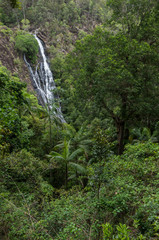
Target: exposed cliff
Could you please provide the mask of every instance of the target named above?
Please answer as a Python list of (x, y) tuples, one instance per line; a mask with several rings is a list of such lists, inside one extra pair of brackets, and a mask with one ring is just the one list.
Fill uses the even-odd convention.
[(7, 67), (7, 69), (11, 71), (11, 73), (16, 75), (23, 81), (27, 83), (28, 90), (32, 91), (33, 89), (32, 85), (31, 84), (30, 76), (27, 68), (23, 60), (23, 56), (20, 57), (16, 50), (15, 49), (15, 40), (16, 30), (18, 29), (11, 29), (5, 26), (0, 26), (0, 61), (3, 66)]

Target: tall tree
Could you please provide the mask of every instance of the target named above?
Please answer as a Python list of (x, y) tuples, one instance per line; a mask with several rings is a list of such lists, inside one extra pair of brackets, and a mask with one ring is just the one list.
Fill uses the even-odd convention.
[(77, 42), (76, 47), (72, 54), (69, 56), (68, 61), (71, 67), (69, 69), (72, 75), (72, 79), (71, 86), (74, 86), (74, 99), (76, 108), (85, 114), (92, 114), (92, 118), (95, 116), (110, 117), (113, 119), (117, 129), (118, 153), (120, 154), (123, 152), (125, 127), (131, 123), (149, 117), (154, 117), (154, 110), (157, 117), (159, 113), (158, 102), (157, 96), (158, 98), (159, 87), (158, 80), (159, 76), (157, 63), (159, 59), (159, 56), (156, 50), (156, 44), (154, 45), (150, 43), (131, 38), (122, 31), (115, 34), (107, 31), (102, 27), (98, 27), (94, 33), (81, 41)]
[(76, 169), (78, 168), (78, 169), (82, 170), (85, 168), (74, 162), (74, 158), (75, 160), (77, 156), (83, 152), (84, 151), (80, 148), (79, 148), (72, 152), (70, 150), (70, 141), (67, 141), (66, 139), (60, 144), (55, 146), (55, 149), (60, 148), (62, 149), (61, 153), (60, 153), (56, 151), (53, 151), (47, 156), (54, 161), (58, 162), (56, 163), (64, 167), (65, 171), (65, 187), (67, 190), (68, 182), (68, 167), (72, 167)]
[(158, 34), (157, 30), (159, 26), (159, 2), (156, 0), (139, 0), (141, 1), (133, 0), (121, 0), (117, 1), (113, 0), (108, 0), (106, 5), (112, 10), (112, 15), (109, 21), (109, 25), (110, 24), (112, 28), (113, 26), (117, 29), (122, 29), (123, 32), (128, 35), (132, 38), (137, 38), (138, 40), (151, 41), (151, 43), (154, 41)]
[(21, 127), (21, 115), (20, 110), (25, 101), (23, 93), (23, 89), (25, 85), (24, 83), (21, 83), (19, 79), (15, 77), (13, 77), (5, 67), (0, 66), (0, 90), (1, 94), (0, 99), (0, 119), (1, 139), (0, 144), (8, 146), (8, 148), (11, 152), (14, 149), (19, 148), (21, 144), (19, 139), (20, 135)]

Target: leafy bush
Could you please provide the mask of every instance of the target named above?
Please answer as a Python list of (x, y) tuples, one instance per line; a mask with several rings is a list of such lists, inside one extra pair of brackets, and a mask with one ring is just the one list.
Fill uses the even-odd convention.
[(50, 189), (50, 194), (52, 194), (52, 190), (51, 186), (43, 181), (42, 176), (42, 172), (45, 168), (45, 164), (24, 149), (19, 152), (10, 154), (8, 157), (1, 159), (0, 164), (0, 188), (1, 186), (0, 200), (1, 204), (0, 209), (0, 232), (5, 232), (5, 235), (8, 235), (8, 239), (18, 240), (31, 239), (51, 239), (45, 230), (46, 222), (38, 218), (36, 209), (40, 200), (42, 195), (45, 194), (45, 189)]
[(118, 240), (116, 239), (121, 240), (131, 240), (129, 239), (136, 240), (143, 240), (146, 238), (144, 237), (143, 236), (143, 235), (138, 236), (140, 237), (135, 238), (135, 239), (130, 236), (131, 235), (130, 232), (131, 232), (129, 228), (124, 224), (121, 224), (121, 223), (115, 227), (114, 229), (110, 223), (106, 223), (102, 225), (103, 231), (103, 240), (113, 240), (111, 239)]
[[(22, 107), (24, 103), (23, 88), (24, 90), (25, 84), (21, 82), (18, 78), (11, 76), (10, 72), (4, 67), (0, 66), (0, 90), (1, 94), (0, 99), (0, 116), (1, 136), (0, 143), (2, 146), (6, 145), (10, 146), (10, 151), (12, 148), (12, 150), (20, 146), (21, 145), (19, 137), (20, 137), (20, 133), (22, 129), (21, 121), (19, 112)], [(4, 147), (3, 150), (0, 148), (3, 153), (2, 152), (2, 156), (4, 152)]]
[(25, 54), (28, 59), (33, 63), (37, 62), (36, 61), (38, 51), (39, 47), (38, 49), (38, 44), (36, 40), (33, 35), (26, 33), (22, 32), (24, 31), (19, 31), (15, 39), (16, 40), (15, 43), (15, 48), (20, 52), (23, 54)]

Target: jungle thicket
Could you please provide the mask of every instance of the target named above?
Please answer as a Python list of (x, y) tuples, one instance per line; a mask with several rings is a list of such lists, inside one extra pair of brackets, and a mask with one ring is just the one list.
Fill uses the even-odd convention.
[[(159, 91), (159, 2), (155, 0), (59, 0), (22, 0), (16, 1), (0, 0), (0, 49), (5, 49), (11, 54), (13, 58), (1, 54), (0, 71), (0, 212), (0, 239), (19, 240), (121, 240), (134, 240), (151, 239), (157, 240), (159, 236)], [(62, 110), (66, 123), (61, 123), (57, 117), (55, 111), (49, 111), (38, 104), (36, 96), (31, 87), (24, 82), (24, 64), (23, 55), (25, 54), (34, 68), (38, 60), (38, 45), (35, 39), (31, 34), (36, 30), (44, 43), (56, 84)], [(14, 67), (7, 70), (8, 63)]]

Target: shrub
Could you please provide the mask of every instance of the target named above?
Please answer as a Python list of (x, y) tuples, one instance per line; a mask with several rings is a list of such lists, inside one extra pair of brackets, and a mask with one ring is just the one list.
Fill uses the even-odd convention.
[(38, 49), (38, 44), (36, 40), (33, 35), (26, 33), (22, 32), (24, 31), (19, 31), (21, 32), (18, 32), (17, 37), (16, 35), (15, 47), (17, 50), (23, 54), (25, 54), (28, 59), (33, 63), (37, 62), (36, 61), (38, 51), (39, 47)]

